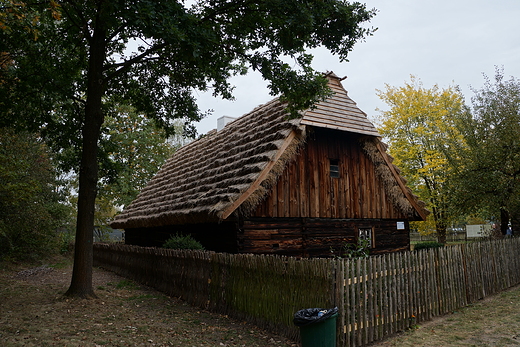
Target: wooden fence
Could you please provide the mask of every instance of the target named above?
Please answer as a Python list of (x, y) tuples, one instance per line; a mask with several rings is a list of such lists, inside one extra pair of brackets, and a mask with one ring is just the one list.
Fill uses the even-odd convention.
[(432, 318), (452, 311), (520, 283), (520, 239), (495, 240), (420, 251), (395, 253), (362, 259), (299, 259), (288, 257), (253, 255), (236, 255), (195, 251), (181, 251), (110, 244), (95, 244), (95, 264), (175, 296), (181, 296), (191, 304), (249, 321), (261, 327), (297, 340), (299, 331), (292, 324), (293, 313), (303, 308), (339, 306), (337, 346), (362, 346)]
[(334, 307), (333, 269), (335, 261), (331, 259), (300, 259), (289, 257), (243, 254), (231, 254), (200, 251), (179, 251), (157, 248), (149, 248), (116, 244), (94, 244), (94, 264), (157, 289), (173, 296), (181, 297), (191, 304), (216, 312), (229, 315), (242, 320), (246, 320), (263, 328), (297, 340), (299, 332), (292, 322), (293, 313), (311, 304), (317, 307)]
[(508, 239), (506, 240), (479, 242), (436, 249), (388, 254), (389, 255), (340, 262), (338, 281), (343, 281), (344, 285), (339, 287), (340, 292), (336, 301), (343, 315), (339, 317), (339, 326), (344, 328), (338, 334), (339, 346), (361, 346), (407, 328), (436, 316), (448, 313), (466, 305), (520, 283), (520, 239)]

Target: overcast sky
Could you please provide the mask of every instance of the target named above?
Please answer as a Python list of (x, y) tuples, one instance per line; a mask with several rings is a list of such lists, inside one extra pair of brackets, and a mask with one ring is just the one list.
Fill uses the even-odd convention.
[[(376, 94), (376, 89), (384, 90), (386, 83), (395, 86), (403, 86), (412, 74), (419, 78), (427, 89), (436, 83), (442, 88), (452, 85), (460, 85), (468, 103), (472, 93), (469, 87), (480, 88), (484, 81), (482, 73), (494, 77), (495, 66), (503, 66), (505, 75), (520, 78), (520, 0), (371, 0), (366, 2), (368, 8), (375, 8), (379, 11), (369, 25), (378, 28), (374, 35), (355, 45), (348, 62), (340, 63), (338, 58), (323, 50), (316, 51), (313, 67), (319, 71), (333, 70), (340, 77), (349, 76), (342, 83), (350, 96), (358, 105), (373, 120), (378, 113), (376, 109), (388, 109)], [(196, 126), (200, 135), (216, 127), (216, 119), (223, 115), (238, 117), (250, 111), (255, 107), (273, 99), (260, 75), (251, 73), (231, 80), (235, 87), (235, 101), (225, 101), (211, 97), (210, 93), (199, 93), (197, 97), (200, 110), (214, 109), (213, 115), (205, 119)]]

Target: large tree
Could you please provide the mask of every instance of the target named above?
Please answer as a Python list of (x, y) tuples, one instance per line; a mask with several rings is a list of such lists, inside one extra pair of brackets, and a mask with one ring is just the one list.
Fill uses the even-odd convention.
[(451, 180), (452, 170), (448, 162), (450, 154), (446, 151), (452, 144), (460, 142), (461, 138), (455, 128), (455, 119), (462, 111), (464, 107), (463, 97), (458, 89), (454, 87), (442, 89), (435, 85), (431, 88), (425, 88), (419, 80), (412, 76), (411, 81), (400, 87), (394, 87), (386, 84), (386, 91), (378, 91), (378, 96), (390, 106), (389, 110), (381, 112), (379, 131), (389, 142), (389, 151), (395, 158), (395, 163), (401, 170), (409, 184), (432, 212), (429, 217), (435, 228), (439, 242), (446, 243), (446, 229), (457, 216), (450, 204)]
[(453, 166), (457, 168), (457, 188), (454, 192), (458, 205), (469, 211), (484, 209), (501, 221), (500, 226), (504, 235), (511, 218), (516, 221), (516, 232), (518, 232), (520, 213), (520, 80), (513, 77), (505, 80), (502, 68), (496, 68), (494, 82), (485, 76), (485, 82), (482, 88), (473, 90), (474, 94), (471, 100), (471, 107), (458, 119), (457, 126), (464, 139), (465, 146), (461, 148), (459, 161), (455, 161)]
[[(294, 116), (297, 110), (307, 108), (328, 93), (325, 79), (311, 68), (312, 57), (305, 53), (307, 49), (323, 45), (344, 61), (355, 43), (374, 31), (361, 25), (372, 18), (376, 10), (367, 10), (365, 4), (340, 0), (312, 1), (282, 0), (198, 0), (192, 6), (176, 0), (140, 0), (136, 1), (114, 0), (54, 0), (49, 2), (37, 3), (2, 1), (3, 8), (20, 6), (35, 19), (36, 30), (27, 30), (16, 22), (7, 30), (0, 30), (0, 52), (7, 52), (12, 63), (0, 77), (0, 110), (3, 120), (15, 121), (22, 127), (44, 127), (42, 134), (54, 139), (53, 145), (65, 147), (74, 139), (81, 138), (81, 158), (79, 166), (79, 188), (75, 259), (72, 281), (67, 294), (82, 297), (92, 296), (92, 241), (98, 167), (98, 148), (107, 102), (112, 101), (130, 104), (166, 128), (172, 124), (172, 119), (197, 120), (203, 116), (196, 104), (192, 91), (212, 89), (215, 96), (232, 99), (232, 87), (228, 81), (231, 76), (245, 72), (249, 69), (259, 71), (268, 82), (273, 94), (282, 94), (288, 102), (288, 109)], [(295, 63), (288, 64), (282, 59), (292, 59)], [(131, 45), (137, 48), (128, 52)]]

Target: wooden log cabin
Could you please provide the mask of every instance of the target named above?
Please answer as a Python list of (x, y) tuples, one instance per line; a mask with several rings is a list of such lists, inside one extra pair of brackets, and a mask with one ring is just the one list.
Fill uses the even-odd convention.
[(221, 252), (279, 254), (303, 257), (323, 257), (339, 251), (346, 243), (356, 243), (360, 239), (368, 239), (372, 254), (409, 249), (409, 221), (424, 220), (428, 212), (405, 184), (372, 123), (350, 98), (336, 75), (330, 72), (327, 76), (333, 95), (302, 114), (300, 119), (287, 120), (283, 103), (276, 99), (258, 107), (249, 113), (181, 148), (171, 157), (138, 196), (112, 223), (112, 227), (125, 229), (125, 243), (144, 246), (161, 246), (173, 233), (190, 234), (207, 249)]

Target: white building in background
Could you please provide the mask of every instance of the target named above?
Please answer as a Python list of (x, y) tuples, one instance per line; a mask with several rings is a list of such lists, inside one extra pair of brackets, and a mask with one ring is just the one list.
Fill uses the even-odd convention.
[(488, 224), (482, 224), (478, 225), (466, 225), (466, 235), (468, 238), (485, 237), (489, 236), (491, 234), (492, 230), (492, 225)]

